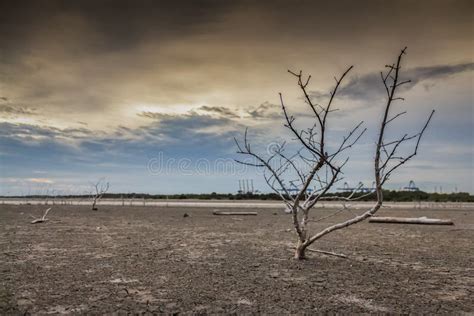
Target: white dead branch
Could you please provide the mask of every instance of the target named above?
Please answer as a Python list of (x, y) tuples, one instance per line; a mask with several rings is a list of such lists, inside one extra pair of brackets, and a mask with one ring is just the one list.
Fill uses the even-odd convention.
[(42, 223), (48, 221), (48, 219), (46, 217), (49, 212), (51, 209), (52, 208), (48, 208), (44, 213), (42, 217), (38, 218), (36, 218), (30, 215), (33, 219), (33, 221), (31, 221), (31, 224)]
[(374, 223), (384, 223), (407, 224), (414, 224), (435, 225), (454, 225), (453, 221), (449, 219), (435, 219), (424, 217), (413, 218), (399, 217), (373, 217), (369, 219), (369, 222)]

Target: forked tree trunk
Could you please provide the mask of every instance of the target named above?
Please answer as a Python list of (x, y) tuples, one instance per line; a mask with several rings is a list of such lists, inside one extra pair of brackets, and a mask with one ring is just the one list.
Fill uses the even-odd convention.
[(295, 250), (294, 259), (299, 260), (305, 259), (305, 253), (307, 246), (307, 245), (299, 240), (297, 246)]

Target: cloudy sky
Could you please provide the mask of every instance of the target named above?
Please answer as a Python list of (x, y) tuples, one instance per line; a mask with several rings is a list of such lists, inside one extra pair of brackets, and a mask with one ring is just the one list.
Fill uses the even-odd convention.
[(349, 66), (355, 65), (335, 101), (339, 111), (334, 114), (329, 127), (335, 141), (361, 119), (369, 130), (351, 152), (345, 174), (347, 183), (372, 182), (371, 166), (377, 129), (384, 105), (384, 90), (378, 74), (386, 64), (393, 63), (401, 48), (408, 46), (402, 69), (403, 77), (413, 82), (400, 92), (406, 101), (396, 105), (398, 110), (409, 112), (390, 132), (391, 137), (417, 131), (432, 108), (436, 112), (417, 157), (393, 177), (386, 187), (395, 189), (406, 186), (411, 179), (423, 190), (464, 191), (474, 193), (473, 176), (473, 21), (474, 3), (469, 1), (226, 1), (1, 1), (0, 6), (0, 194), (40, 193), (47, 189), (67, 193), (84, 193), (91, 182), (105, 176), (111, 184), (111, 192), (179, 193), (184, 192), (236, 192), (239, 178), (254, 179), (256, 188), (268, 192), (261, 175), (234, 164), (235, 152), (234, 136), (240, 136), (247, 126), (255, 149), (265, 152), (269, 143), (292, 138), (283, 127), (278, 94), (282, 92), (289, 108), (302, 126), (311, 121), (293, 77), (287, 73), (287, 68), (312, 74), (310, 90), (315, 102), (324, 102), (337, 77)]

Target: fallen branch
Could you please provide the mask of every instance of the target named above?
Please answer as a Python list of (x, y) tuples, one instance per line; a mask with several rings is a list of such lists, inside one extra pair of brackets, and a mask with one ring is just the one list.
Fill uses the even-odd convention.
[(231, 212), (214, 210), (213, 213), (213, 215), (239, 215), (248, 216), (250, 215), (255, 216), (259, 214), (256, 212)]
[(48, 213), (51, 209), (52, 208), (48, 208), (44, 213), (42, 217), (38, 218), (34, 218), (33, 216), (34, 220), (30, 222), (32, 223), (30, 224), (42, 223), (48, 220), (46, 217)]
[(308, 248), (306, 248), (306, 250), (312, 252), (321, 253), (327, 255), (337, 256), (338, 257), (347, 259), (349, 257), (343, 254), (336, 253), (327, 251), (319, 250)]
[(414, 218), (392, 217), (373, 217), (369, 219), (369, 222), (376, 223), (384, 223), (407, 224), (415, 224), (436, 225), (454, 225), (453, 221), (449, 219), (435, 219), (424, 217)]

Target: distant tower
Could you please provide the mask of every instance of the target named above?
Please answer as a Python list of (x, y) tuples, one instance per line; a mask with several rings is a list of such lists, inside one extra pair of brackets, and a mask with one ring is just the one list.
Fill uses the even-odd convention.
[(417, 188), (414, 181), (412, 180), (411, 179), (408, 186), (403, 188), (402, 190), (405, 191), (414, 192), (419, 191), (419, 190), (418, 186)]

